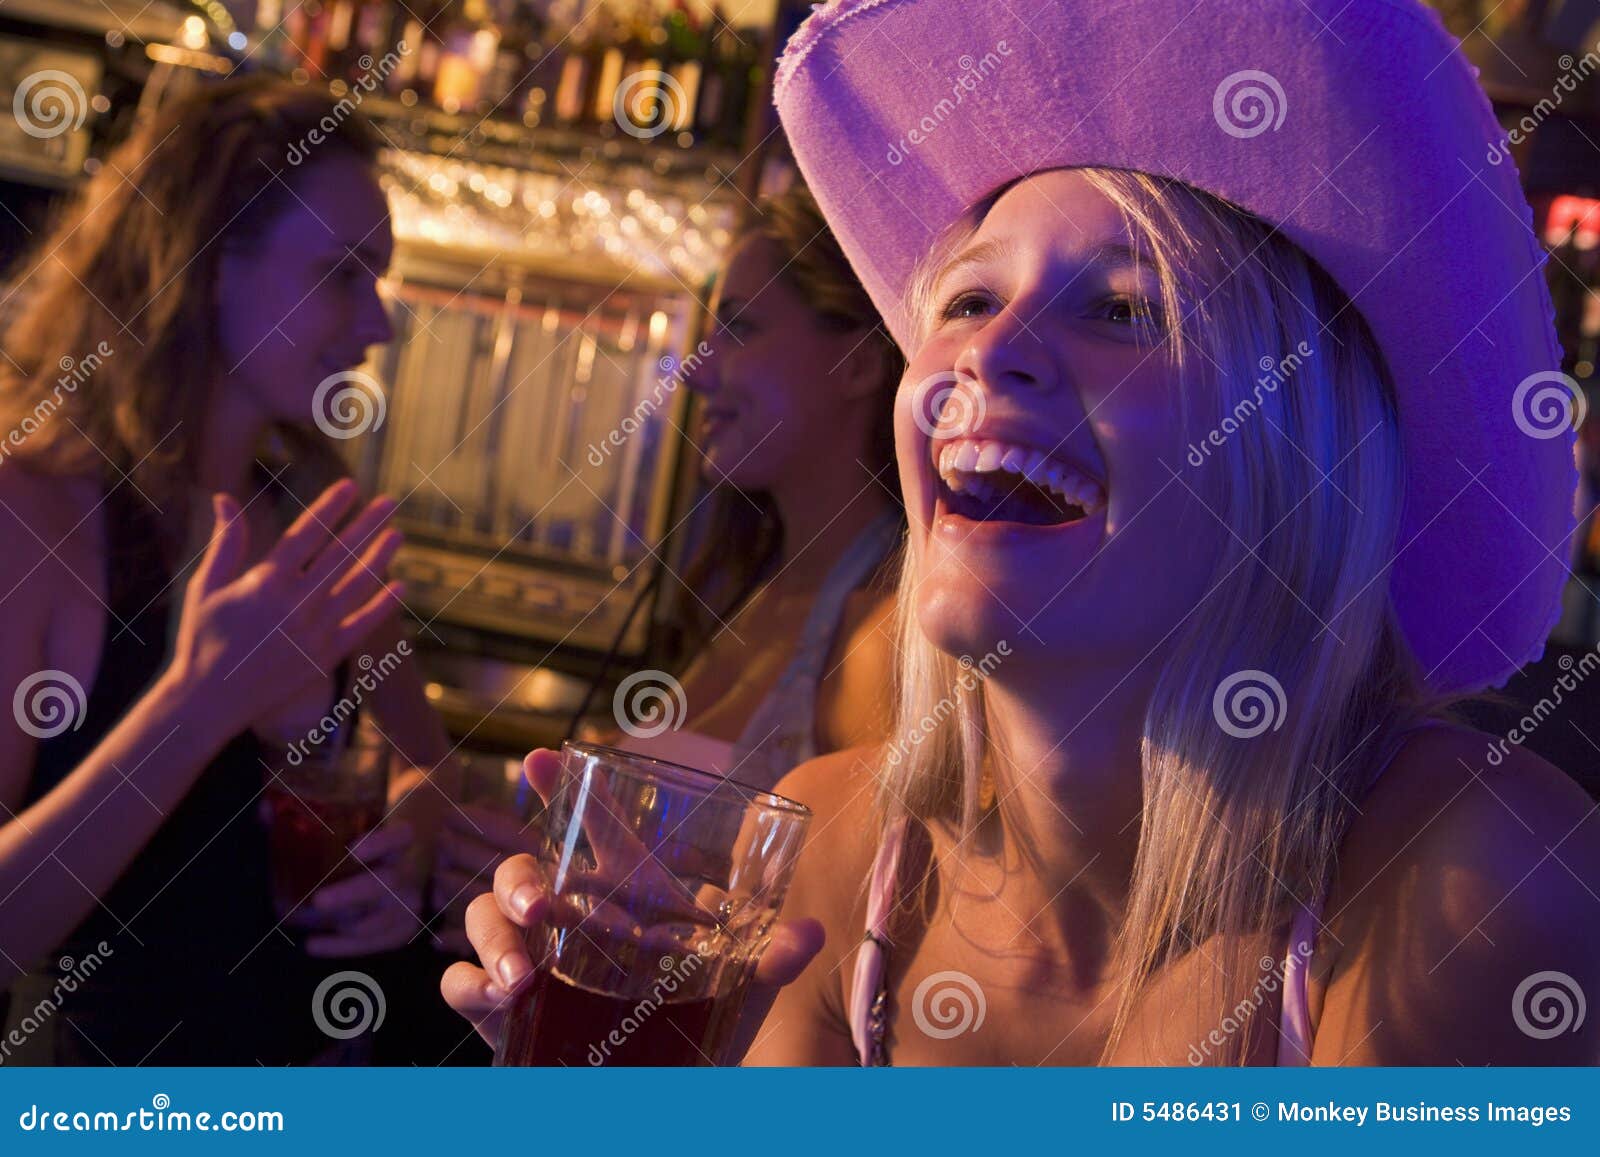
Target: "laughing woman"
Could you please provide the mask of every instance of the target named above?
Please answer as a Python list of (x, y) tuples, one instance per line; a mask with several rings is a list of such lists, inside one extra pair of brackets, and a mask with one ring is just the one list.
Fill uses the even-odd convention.
[[(1513, 169), (1486, 160), (1498, 131), (1469, 67), (1431, 13), (1412, 0), (1234, 0), (1223, 14), (1179, 0), (1060, 0), (978, 8), (948, 0), (881, 0), (819, 8), (787, 47), (776, 95), (797, 159), (844, 248), (910, 359), (897, 406), (897, 453), (910, 530), (900, 600), (899, 743), (813, 760), (778, 785), (820, 813), (746, 1015), (765, 1022), (748, 1064), (1567, 1064), (1600, 1060), (1600, 1022), (1552, 1013), (1600, 990), (1600, 825), (1577, 786), (1539, 759), (1451, 723), (1451, 702), (1496, 683), (1538, 653), (1556, 612), (1572, 519), (1571, 406), (1549, 406), (1557, 358), (1537, 247)], [(508, 991), (530, 971), (518, 930), (540, 885), (530, 859), (509, 860), (468, 918), (485, 972), (459, 964), (444, 985), (454, 1006), (491, 1034)], [(879, 127), (918, 124), (950, 94), (945, 74), (883, 67), (886, 50), (898, 61), (976, 58), (973, 97), (891, 164)]]

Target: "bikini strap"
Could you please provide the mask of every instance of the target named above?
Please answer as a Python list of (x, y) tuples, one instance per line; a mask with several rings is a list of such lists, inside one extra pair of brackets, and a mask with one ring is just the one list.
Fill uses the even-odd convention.
[(851, 1032), (860, 1064), (864, 1066), (888, 1065), (885, 1037), (887, 1024), (889, 924), (894, 905), (896, 875), (909, 820), (902, 816), (892, 822), (886, 830), (873, 864), (867, 903), (866, 930), (856, 954), (849, 1011)]
[[(1321, 927), (1326, 894), (1319, 889), (1309, 901), (1297, 906), (1284, 956), (1283, 973), (1283, 995), (1281, 1004), (1277, 1063), (1279, 1067), (1309, 1066), (1314, 1039), (1309, 1014), (1308, 974), (1316, 937)], [(1396, 731), (1361, 795), (1363, 801), (1382, 777), (1409, 739), (1421, 731), (1456, 726), (1448, 720), (1422, 719)]]

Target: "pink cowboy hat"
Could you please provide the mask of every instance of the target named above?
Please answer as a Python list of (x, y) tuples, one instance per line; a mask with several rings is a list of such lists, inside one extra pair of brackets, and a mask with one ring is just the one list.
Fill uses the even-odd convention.
[(816, 8), (790, 41), (778, 65), (774, 98), (797, 162), (848, 257), (903, 349), (910, 337), (901, 295), (917, 261), (959, 214), (1004, 183), (1039, 170), (1088, 165), (1124, 168), (1177, 179), (1226, 199), (1278, 227), (1333, 275), (1375, 332), (1397, 385), (1406, 469), (1403, 521), (1389, 583), (1402, 625), (1434, 689), (1467, 692), (1496, 685), (1540, 653), (1558, 614), (1574, 520), (1574, 415), (1582, 393), (1562, 375), (1541, 249), (1501, 132), (1473, 71), (1433, 11), (1410, 0), (858, 0)]

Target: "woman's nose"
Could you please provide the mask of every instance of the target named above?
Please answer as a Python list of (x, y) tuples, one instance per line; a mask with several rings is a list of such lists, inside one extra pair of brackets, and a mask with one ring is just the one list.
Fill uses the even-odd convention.
[(990, 321), (974, 332), (952, 366), (956, 372), (976, 379), (991, 388), (1014, 385), (1047, 390), (1053, 388), (1057, 379), (1052, 353), (1043, 336), (1017, 310), (1014, 300)]
[(365, 299), (357, 323), (357, 332), (364, 348), (376, 345), (387, 345), (394, 339), (395, 331), (390, 315), (388, 302), (381, 292), (375, 290)]
[[(708, 338), (697, 348), (696, 352), (684, 358), (677, 367), (681, 383), (693, 393), (709, 395), (715, 393), (718, 385), (716, 366), (720, 356), (719, 346), (714, 339)], [(699, 354), (698, 349), (704, 349), (707, 353)]]

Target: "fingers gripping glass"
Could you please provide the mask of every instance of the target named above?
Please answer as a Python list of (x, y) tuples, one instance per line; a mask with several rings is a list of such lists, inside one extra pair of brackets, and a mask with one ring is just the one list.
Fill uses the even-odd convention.
[(812, 812), (792, 800), (689, 768), (596, 745), (569, 742), (563, 746), (560, 776), (537, 828), (533, 854), (543, 877), (542, 917), (525, 934), (535, 974), (513, 995), (496, 1054), (497, 1065), (706, 1065), (722, 1063), (752, 977), (793, 874)]

